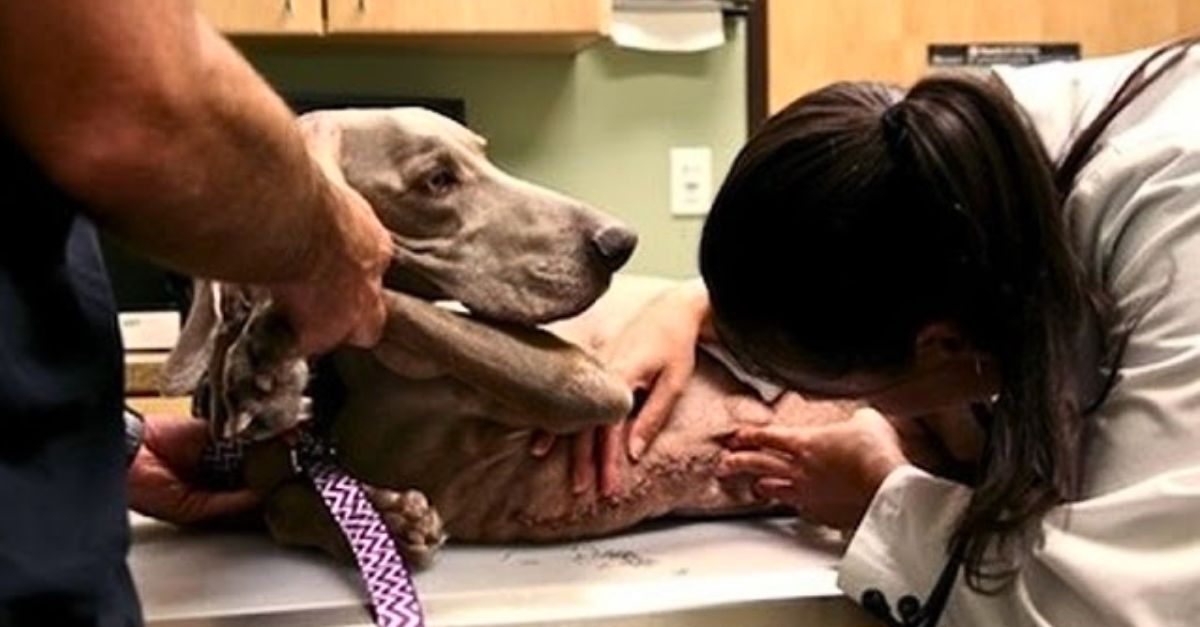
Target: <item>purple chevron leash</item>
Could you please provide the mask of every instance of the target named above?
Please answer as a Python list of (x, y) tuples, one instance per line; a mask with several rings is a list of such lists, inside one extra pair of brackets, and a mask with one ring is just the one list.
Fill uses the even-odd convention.
[[(379, 627), (424, 627), (424, 616), (411, 575), (379, 513), (368, 498), (361, 484), (336, 466), (332, 449), (306, 431), (301, 431), (299, 444), (293, 449), (293, 465), (311, 480), (350, 546), (370, 598), (370, 608)], [(214, 478), (226, 485), (234, 485), (240, 477), (242, 445), (237, 442), (220, 441), (210, 445), (205, 455), (206, 466), (213, 471)]]
[(379, 513), (367, 497), (360, 483), (332, 463), (333, 451), (306, 432), (302, 432), (297, 454), (299, 465), (311, 479), (350, 545), (371, 600), (378, 627), (424, 627), (424, 617), (410, 573)]

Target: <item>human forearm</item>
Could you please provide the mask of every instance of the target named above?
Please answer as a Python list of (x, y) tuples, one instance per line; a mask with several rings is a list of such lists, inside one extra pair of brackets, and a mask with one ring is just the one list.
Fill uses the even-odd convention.
[(0, 18), (8, 45), (3, 45), (3, 112), (8, 131), (32, 153), (59, 185), (85, 203), (96, 220), (134, 248), (188, 272), (240, 281), (270, 283), (297, 278), (323, 264), (314, 255), (374, 244), (343, 220), (338, 193), (310, 158), (288, 110), (246, 63), (183, 2), (84, 4), (51, 1), (42, 3), (6, 3)]
[(118, 172), (107, 189), (111, 196), (95, 203), (95, 217), (102, 225), (137, 250), (191, 273), (239, 281), (267, 283), (294, 279), (319, 266), (323, 247), (362, 245), (366, 242), (346, 242), (348, 230), (339, 218), (340, 198), (309, 156), (289, 110), (224, 40), (203, 24), (197, 24), (197, 51), (201, 60), (192, 100), (177, 109), (169, 143), (151, 146), (131, 171), (143, 170), (145, 182), (156, 182), (149, 190), (131, 175)]

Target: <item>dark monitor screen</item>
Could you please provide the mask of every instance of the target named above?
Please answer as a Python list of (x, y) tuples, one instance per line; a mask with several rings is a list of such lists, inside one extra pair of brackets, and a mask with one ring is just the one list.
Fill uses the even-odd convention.
[(409, 97), (402, 98), (383, 96), (352, 96), (296, 94), (285, 98), (291, 108), (298, 114), (319, 109), (360, 108), (423, 107), (451, 118), (466, 125), (465, 102), (460, 99)]
[[(102, 234), (101, 243), (119, 309), (124, 312), (147, 311), (178, 311), (184, 315), (190, 303), (191, 282), (189, 278), (169, 271), (126, 250)], [(302, 113), (317, 109), (418, 106), (428, 108), (465, 124), (465, 106), (463, 100), (419, 97), (359, 96), (297, 94), (284, 97), (295, 112)]]

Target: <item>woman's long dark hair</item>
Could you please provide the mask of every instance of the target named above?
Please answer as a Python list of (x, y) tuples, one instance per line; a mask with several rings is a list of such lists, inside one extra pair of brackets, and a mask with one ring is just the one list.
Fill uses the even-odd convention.
[[(912, 364), (917, 333), (933, 321), (956, 323), (974, 347), (992, 356), (1000, 378), (1000, 391), (985, 426), (987, 438), (972, 497), (958, 522), (952, 543), (962, 546), (968, 582), (976, 590), (993, 590), (1010, 579), (1011, 562), (985, 558), (1005, 555), (1018, 534), (1049, 509), (1079, 495), (1087, 411), (1099, 401), (1083, 395), (1084, 380), (1115, 366), (1125, 341), (1112, 298), (1082, 260), (1067, 231), (1063, 202), (1108, 124), (1134, 98), (1185, 55), (1193, 39), (1165, 46), (1139, 66), (1056, 167), (1011, 97), (1000, 85), (966, 75), (937, 76), (921, 80), (907, 92), (878, 83), (838, 83), (804, 96), (769, 120), (741, 151), (721, 189), (704, 228), (700, 260), (719, 332), (735, 351), (768, 372), (794, 367), (833, 379), (851, 372), (899, 372)], [(1097, 356), (1081, 373), (1080, 354)]]

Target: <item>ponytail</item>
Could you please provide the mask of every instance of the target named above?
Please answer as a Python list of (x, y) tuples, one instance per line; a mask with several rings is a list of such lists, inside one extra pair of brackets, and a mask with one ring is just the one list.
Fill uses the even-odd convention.
[[(1079, 321), (1108, 317), (1110, 299), (1082, 263), (1068, 237), (1051, 163), (1039, 140), (1004, 93), (995, 86), (970, 76), (932, 77), (915, 84), (893, 114), (904, 129), (894, 151), (912, 186), (925, 191), (927, 201), (964, 224), (969, 238), (962, 246), (969, 282), (958, 285), (961, 292), (952, 315), (975, 345), (992, 357), (1000, 378), (1000, 391), (985, 422), (987, 440), (972, 498), (959, 520), (951, 545), (962, 545), (967, 581), (979, 591), (1009, 580), (1008, 545), (1030, 520), (1077, 494), (1084, 418), (1074, 379)], [(988, 549), (997, 548), (996, 561), (988, 562)]]

